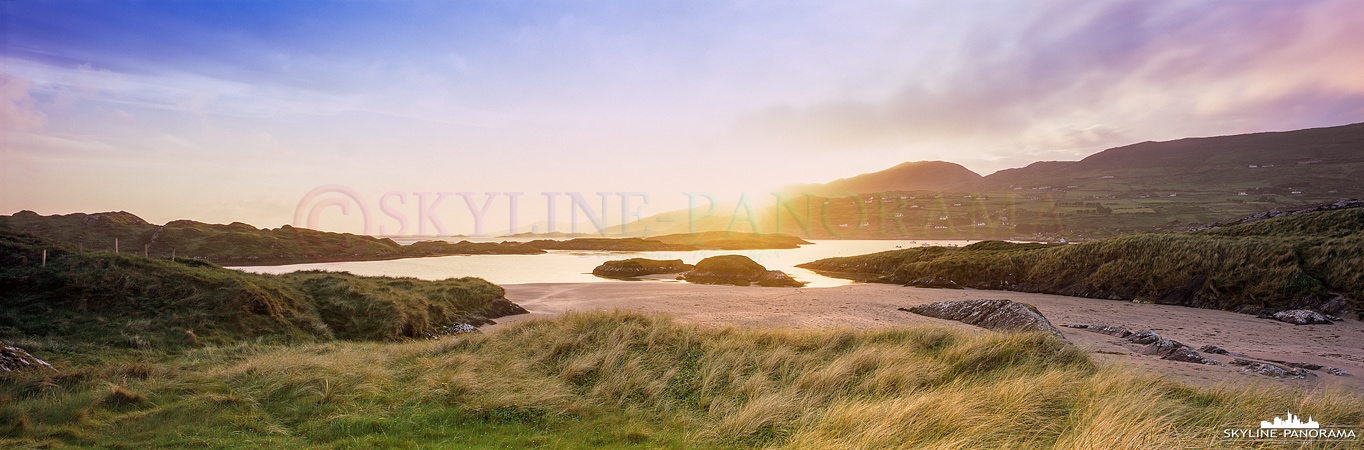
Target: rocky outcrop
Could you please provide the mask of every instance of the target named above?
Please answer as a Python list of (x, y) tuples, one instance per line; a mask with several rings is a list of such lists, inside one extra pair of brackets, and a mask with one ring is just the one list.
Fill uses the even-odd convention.
[(6, 372), (41, 368), (52, 369), (49, 364), (33, 356), (23, 349), (6, 345), (0, 341), (0, 371)]
[(740, 255), (721, 255), (706, 258), (698, 262), (692, 269), (681, 277), (688, 282), (707, 284), (723, 284), (747, 286), (757, 283), (761, 286), (803, 286), (804, 283), (796, 281), (780, 271), (770, 271), (746, 256)]
[(631, 278), (645, 275), (678, 273), (687, 272), (695, 267), (684, 263), (681, 259), (669, 260), (658, 260), (643, 258), (631, 258), (631, 259), (607, 261), (593, 269), (593, 275), (609, 278)]
[(1105, 325), (1090, 325), (1068, 324), (1063, 326), (1070, 328), (1081, 329), (1092, 332), (1109, 335), (1121, 338), (1126, 338), (1132, 335), (1132, 332), (1124, 328)]
[(1213, 345), (1206, 345), (1199, 348), (1198, 351), (1203, 353), (1214, 354), (1226, 355), (1229, 353), (1226, 349)]
[(905, 283), (906, 286), (925, 288), (965, 289), (961, 285), (951, 280), (934, 276), (926, 276), (916, 278)]
[(1332, 375), (1339, 376), (1352, 376), (1352, 374), (1342, 369), (1332, 367), (1327, 369), (1327, 373)]
[(908, 311), (924, 316), (957, 321), (993, 330), (1006, 331), (1042, 331), (1050, 333), (1059, 338), (1063, 338), (1062, 333), (1032, 306), (1005, 299), (984, 299), (980, 300), (952, 301), (939, 302), (911, 307)]
[(1133, 343), (1145, 345), (1153, 343), (1162, 339), (1160, 336), (1151, 330), (1140, 330), (1125, 338)]
[(1141, 350), (1139, 354), (1159, 356), (1163, 359), (1168, 360), (1209, 365), (1223, 365), (1221, 362), (1204, 357), (1188, 345), (1169, 339), (1159, 339)]
[(1282, 311), (1274, 314), (1271, 317), (1276, 320), (1297, 325), (1322, 324), (1330, 324), (1333, 322), (1319, 312), (1309, 310), (1299, 309), (1295, 310)]
[(1303, 379), (1317, 376), (1313, 373), (1305, 369), (1284, 367), (1268, 363), (1257, 362), (1238, 359), (1233, 361), (1233, 365), (1242, 365), (1241, 372), (1253, 373), (1278, 378), (1286, 378)]

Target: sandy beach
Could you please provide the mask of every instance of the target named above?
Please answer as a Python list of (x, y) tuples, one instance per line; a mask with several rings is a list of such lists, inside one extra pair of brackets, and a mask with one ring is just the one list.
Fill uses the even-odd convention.
[[(701, 285), (672, 281), (651, 280), (590, 283), (542, 283), (505, 285), (507, 298), (525, 307), (531, 314), (500, 318), (488, 331), (521, 321), (573, 311), (617, 308), (672, 315), (680, 320), (720, 326), (783, 327), (806, 329), (846, 327), (865, 328), (917, 325), (933, 325), (979, 331), (983, 329), (953, 321), (929, 318), (897, 309), (945, 300), (1006, 299), (1033, 304), (1056, 326), (1067, 324), (1103, 324), (1136, 330), (1148, 329), (1196, 348), (1209, 344), (1256, 358), (1311, 363), (1344, 369), (1354, 376), (1334, 376), (1318, 370), (1314, 379), (1279, 379), (1240, 371), (1238, 366), (1212, 366), (1164, 360), (1136, 353), (1142, 347), (1108, 335), (1061, 327), (1066, 339), (1091, 352), (1097, 361), (1120, 364), (1182, 382), (1207, 386), (1222, 384), (1262, 384), (1267, 388), (1292, 386), (1302, 388), (1337, 386), (1364, 393), (1364, 323), (1351, 319), (1333, 324), (1299, 326), (1226, 311), (1005, 291), (927, 289), (881, 284), (862, 284), (817, 288), (775, 288)], [(1204, 355), (1226, 363), (1233, 359), (1222, 355)]]

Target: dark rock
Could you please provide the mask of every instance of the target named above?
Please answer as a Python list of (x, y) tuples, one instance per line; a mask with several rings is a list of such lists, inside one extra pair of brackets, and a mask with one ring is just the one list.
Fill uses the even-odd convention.
[(613, 278), (631, 278), (645, 275), (656, 274), (683, 273), (691, 270), (694, 266), (683, 263), (681, 259), (669, 260), (658, 260), (642, 258), (631, 258), (631, 259), (607, 261), (593, 269), (593, 274), (600, 277)]
[(1161, 336), (1150, 330), (1142, 330), (1135, 332), (1127, 338), (1130, 341), (1137, 344), (1150, 344), (1161, 340)]
[(1126, 338), (1133, 334), (1128, 330), (1121, 327), (1116, 327), (1105, 325), (1082, 325), (1068, 324), (1070, 325), (1063, 325), (1070, 328), (1075, 328), (1097, 333), (1110, 335), (1121, 338)]
[(1044, 331), (1063, 338), (1062, 334), (1039, 312), (1031, 306), (1004, 299), (983, 300), (949, 301), (939, 302), (911, 307), (910, 312), (930, 317), (957, 321), (993, 330), (1010, 331)]
[(1196, 363), (1210, 365), (1223, 365), (1221, 362), (1204, 357), (1187, 345), (1168, 339), (1159, 339), (1140, 351), (1139, 353), (1145, 355), (1152, 355), (1159, 356), (1163, 359), (1175, 361)]
[(1227, 355), (1230, 352), (1220, 347), (1212, 345), (1206, 345), (1198, 349), (1199, 352), (1213, 354)]
[(1237, 358), (1228, 364), (1239, 366), (1247, 366), (1251, 364), (1255, 364), (1255, 362), (1239, 358)]
[(767, 287), (800, 287), (805, 285), (806, 283), (795, 280), (788, 275), (781, 271), (773, 270), (769, 270), (759, 277), (757, 285)]
[(906, 286), (925, 288), (964, 289), (959, 284), (951, 280), (942, 278), (935, 276), (926, 276), (916, 278), (906, 283)]
[(1326, 372), (1329, 374), (1337, 376), (1352, 376), (1352, 374), (1342, 369), (1336, 368), (1328, 368)]
[(727, 284), (743, 286), (748, 286), (756, 282), (761, 286), (803, 286), (804, 284), (793, 279), (788, 275), (780, 271), (768, 271), (765, 267), (742, 255), (720, 255), (706, 258), (700, 261), (689, 271), (682, 276), (688, 282), (708, 284)]
[[(1351, 309), (1350, 301), (1344, 296), (1337, 295), (1323, 303), (1316, 308), (1328, 316), (1328, 320), (1332, 316), (1342, 316), (1347, 315)], [(1340, 321), (1337, 319), (1330, 319), (1334, 321)]]
[(1277, 378), (1288, 378), (1303, 379), (1309, 377), (1315, 377), (1315, 374), (1303, 369), (1297, 368), (1287, 368), (1267, 363), (1251, 362), (1239, 371), (1250, 373), (1256, 373)]
[(1284, 362), (1283, 364), (1287, 366), (1292, 367), (1310, 370), (1321, 370), (1324, 366), (1317, 364), (1302, 362)]
[(49, 364), (33, 356), (23, 349), (6, 345), (0, 341), (0, 371), (11, 371), (26, 370), (40, 368), (53, 369)]
[(1294, 310), (1283, 311), (1273, 314), (1272, 319), (1297, 325), (1320, 324), (1329, 324), (1333, 323), (1321, 314), (1315, 311), (1298, 309)]

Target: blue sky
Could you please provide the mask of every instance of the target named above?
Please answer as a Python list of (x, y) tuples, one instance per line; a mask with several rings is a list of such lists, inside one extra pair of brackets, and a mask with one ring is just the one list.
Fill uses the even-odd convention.
[(915, 160), (949, 160), (986, 173), (1039, 160), (1073, 159), (1130, 142), (1355, 123), (1364, 118), (1364, 66), (1357, 44), (1364, 41), (1364, 6), (1352, 1), (855, 1), (833, 2), (667, 1), (438, 2), (432, 1), (18, 1), (0, 2), (5, 22), (0, 110), (5, 115), (0, 213), (29, 209), (45, 214), (127, 209), (157, 223), (180, 218), (272, 226), (290, 222), (301, 196), (317, 186), (339, 183), (374, 199), (385, 192), (504, 191), (652, 192), (649, 214), (675, 207), (685, 191), (713, 191), (726, 198), (792, 183), (828, 181)]

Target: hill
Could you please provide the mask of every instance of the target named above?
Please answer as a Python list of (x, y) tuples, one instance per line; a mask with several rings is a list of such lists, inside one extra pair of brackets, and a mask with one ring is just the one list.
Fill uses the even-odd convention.
[(1355, 188), (1364, 172), (1364, 123), (1333, 127), (1212, 137), (1190, 138), (1161, 142), (1145, 142), (1105, 150), (1077, 161), (1038, 162), (1022, 168), (1002, 170), (986, 176), (974, 183), (961, 186), (964, 190), (997, 191), (1045, 186), (1071, 189), (1120, 191), (1132, 189), (1180, 190), (1237, 192), (1249, 189), (1255, 195), (1265, 194), (1288, 195), (1295, 189), (1303, 193)]
[(833, 196), (837, 195), (895, 191), (946, 190), (975, 182), (981, 179), (980, 175), (958, 164), (941, 161), (919, 161), (904, 163), (885, 170), (840, 179), (824, 184), (808, 184), (791, 186), (782, 190), (794, 196), (808, 193), (819, 196)]
[(29, 235), (0, 230), (0, 309), (0, 339), (41, 337), (62, 342), (127, 347), (175, 347), (257, 340), (281, 342), (311, 342), (337, 339), (388, 340), (439, 334), (443, 328), (457, 324), (485, 324), (491, 318), (525, 311), (505, 299), (502, 288), (477, 278), (453, 278), (434, 282), (410, 278), (364, 277), (343, 273), (311, 271), (279, 275), (253, 274), (220, 267), (209, 262), (183, 258), (172, 260), (154, 259), (123, 253), (81, 249)]
[(470, 254), (539, 254), (542, 250), (513, 243), (489, 243), (426, 241), (404, 246), (390, 239), (344, 233), (324, 232), (285, 225), (274, 229), (260, 229), (245, 223), (209, 224), (187, 220), (177, 220), (158, 227), (128, 212), (83, 213), (43, 216), (30, 211), (21, 211), (11, 216), (0, 216), (0, 228), (69, 243), (79, 248), (105, 250), (167, 258), (174, 256), (196, 258), (224, 265), (251, 266), (340, 261), (375, 260)]
[[(637, 230), (647, 227), (655, 233), (733, 230), (788, 234), (815, 239), (901, 238), (908, 239), (954, 239), (1089, 240), (1135, 232), (1175, 229), (1249, 215), (1272, 208), (1294, 209), (1348, 197), (1364, 198), (1364, 145), (1363, 123), (1336, 127), (1140, 143), (1102, 151), (1078, 161), (1038, 162), (973, 178), (957, 165), (940, 162), (915, 162), (822, 185), (796, 187), (815, 194), (807, 199), (788, 191), (789, 204), (757, 210), (757, 224), (745, 222), (745, 212), (732, 207), (712, 216), (691, 220), (705, 212), (673, 211), (652, 216), (628, 227)], [(935, 180), (924, 184), (894, 184), (910, 179)], [(934, 170), (953, 175), (940, 179), (928, 178)], [(952, 179), (966, 180), (955, 184), (946, 183)], [(723, 214), (737, 213), (739, 220)]]
[(1364, 243), (1364, 209), (1340, 209), (1305, 213), (1197, 232), (1140, 233), (1073, 245), (1014, 244), (991, 240), (959, 248), (919, 248), (820, 260), (798, 266), (843, 277), (926, 285), (946, 285), (1181, 305), (1262, 314), (1289, 309), (1310, 308), (1339, 315), (1352, 309), (1364, 317)]

